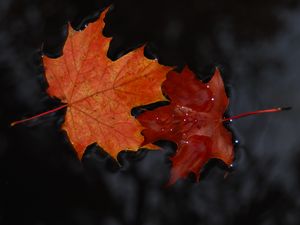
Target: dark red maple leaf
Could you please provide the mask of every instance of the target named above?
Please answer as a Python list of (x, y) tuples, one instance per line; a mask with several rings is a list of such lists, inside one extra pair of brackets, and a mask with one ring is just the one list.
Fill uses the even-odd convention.
[(180, 75), (174, 71), (169, 72), (167, 76), (167, 80), (163, 83), (162, 88), (164, 94), (168, 96), (170, 100), (170, 105), (158, 108), (152, 111), (148, 111), (138, 116), (138, 119), (145, 128), (142, 132), (145, 139), (143, 144), (147, 144), (162, 139), (174, 141), (178, 145), (177, 153), (171, 158), (172, 162), (171, 176), (168, 184), (174, 183), (177, 179), (185, 177), (191, 172), (195, 173), (198, 180), (200, 168), (211, 158), (218, 158), (224, 161), (228, 165), (232, 163), (234, 155), (233, 152), (232, 135), (223, 125), (223, 115), (228, 105), (228, 99), (226, 95), (223, 82), (219, 71), (217, 68), (213, 77), (208, 83), (203, 83), (186, 67)]
[(173, 184), (180, 178), (184, 178), (191, 172), (195, 174), (198, 181), (199, 178), (199, 171), (208, 160), (212, 158), (221, 159), (225, 164), (229, 165), (232, 163), (234, 156), (232, 138), (231, 132), (224, 127), (223, 122), (233, 119), (255, 114), (281, 111), (289, 108), (277, 108), (245, 113), (229, 118), (224, 118), (224, 113), (229, 103), (225, 90), (223, 81), (219, 70), (217, 67), (214, 74), (209, 83), (204, 83), (196, 78), (192, 71), (185, 67), (181, 74), (174, 71), (169, 72), (162, 86), (163, 93), (170, 99), (170, 104), (151, 111), (147, 111), (136, 117), (145, 129), (141, 132), (144, 136), (144, 144), (152, 143), (159, 140), (169, 140), (175, 142), (178, 148), (175, 155), (171, 157), (172, 165), (171, 174), (169, 184)]

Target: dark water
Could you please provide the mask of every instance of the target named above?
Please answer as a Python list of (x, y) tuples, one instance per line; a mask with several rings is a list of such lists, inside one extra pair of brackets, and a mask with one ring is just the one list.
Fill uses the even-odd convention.
[[(0, 224), (65, 225), (130, 225), (245, 224), (260, 224), (264, 225), (281, 224), (300, 224), (300, 119), (300, 96), (300, 5), (298, 0), (243, 0), (178, 1), (162, 0), (144, 1), (140, 0), (96, 1), (48, 1), (0, 0), (0, 7), (0, 209)], [(120, 155), (123, 166), (119, 169), (109, 157), (95, 146), (91, 146), (85, 155), (82, 164), (78, 161), (64, 133), (60, 131), (64, 111), (27, 124), (11, 128), (9, 122), (53, 108), (60, 103), (49, 98), (45, 92), (46, 86), (40, 59), (42, 53), (52, 56), (59, 56), (66, 34), (65, 30), (67, 21), (71, 21), (74, 28), (81, 29), (89, 21), (95, 19), (104, 6), (113, 5), (106, 19), (105, 35), (113, 37), (109, 54), (109, 58), (116, 59), (130, 50), (147, 42), (147, 55), (156, 56), (162, 64), (181, 67), (187, 63), (200, 78), (207, 79), (216, 65), (221, 67), (226, 83), (230, 90), (231, 101), (230, 110), (232, 114), (258, 109), (281, 106), (294, 106), (292, 111), (242, 119), (234, 122), (232, 126), (240, 142), (236, 151), (235, 170), (224, 180), (225, 171), (218, 162), (212, 162), (199, 183), (194, 183), (192, 178), (178, 183), (169, 189), (162, 188), (168, 178), (170, 163), (166, 158), (172, 151), (172, 145), (167, 145), (163, 152), (142, 151), (136, 154), (124, 153)]]

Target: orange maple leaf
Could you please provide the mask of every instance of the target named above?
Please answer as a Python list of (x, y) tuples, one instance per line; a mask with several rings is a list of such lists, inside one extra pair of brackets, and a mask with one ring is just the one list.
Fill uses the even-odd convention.
[[(111, 38), (103, 37), (102, 32), (105, 24), (103, 20), (106, 14), (105, 11), (97, 21), (88, 25), (81, 33), (74, 30), (69, 25), (69, 34), (63, 50), (63, 55), (56, 59), (47, 57), (43, 57), (43, 61), (45, 69), (45, 73), (49, 86), (47, 91), (50, 96), (54, 96), (60, 99), (65, 105), (58, 108), (68, 107), (63, 128), (67, 133), (77, 153), (79, 158), (81, 158), (87, 146), (95, 142), (116, 159), (118, 153), (122, 150), (137, 150), (143, 141), (143, 137), (140, 132), (143, 128), (139, 122), (131, 115), (131, 109), (134, 107), (165, 99), (161, 91), (161, 83), (166, 79), (166, 73), (173, 68), (161, 65), (155, 60), (151, 60), (144, 57), (144, 48), (142, 47), (135, 50), (115, 61), (110, 60), (106, 54), (108, 50)], [(154, 148), (152, 145), (147, 147)]]

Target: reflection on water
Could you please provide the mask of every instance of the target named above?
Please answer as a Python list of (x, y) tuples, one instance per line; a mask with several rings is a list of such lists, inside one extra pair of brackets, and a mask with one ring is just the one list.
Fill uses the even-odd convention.
[(97, 224), (110, 225), (137, 224), (141, 225), (190, 224), (300, 224), (300, 192), (300, 157), (298, 131), (300, 127), (299, 118), (299, 102), (300, 40), (300, 11), (297, 0), (241, 1), (234, 0), (224, 1), (157, 1), (115, 1), (106, 21), (105, 35), (114, 36), (108, 56), (114, 59), (143, 43), (147, 43), (146, 56), (157, 56), (161, 63), (181, 67), (186, 63), (203, 79), (207, 79), (216, 65), (220, 66), (229, 89), (232, 114), (277, 106), (293, 106), (293, 110), (281, 113), (241, 119), (232, 123), (239, 144), (237, 148), (233, 171), (224, 179), (225, 171), (218, 162), (212, 162), (202, 176), (200, 183), (195, 184), (192, 177), (167, 189), (163, 187), (168, 179), (170, 163), (166, 158), (174, 152), (174, 145), (165, 142), (163, 151), (141, 151), (137, 154), (123, 152), (120, 156), (121, 168), (95, 146), (90, 146), (81, 165), (77, 160), (63, 133), (59, 132), (59, 125), (62, 121), (64, 111), (39, 120), (27, 126), (20, 126), (12, 129), (7, 126), (14, 119), (51, 108), (58, 103), (48, 98), (45, 93), (46, 84), (41, 74), (39, 48), (44, 40), (43, 51), (50, 56), (59, 55), (66, 33), (66, 21), (71, 20), (73, 26), (80, 29), (99, 14), (98, 10), (113, 1), (95, 1), (74, 3), (70, 1), (21, 1), (5, 0), (0, 2), (0, 68), (1, 72), (0, 149), (0, 224), (77, 224), (92, 225)]

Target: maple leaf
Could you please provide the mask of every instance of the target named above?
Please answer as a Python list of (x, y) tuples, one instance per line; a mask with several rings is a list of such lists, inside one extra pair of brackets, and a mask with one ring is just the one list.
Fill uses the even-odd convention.
[(174, 71), (169, 72), (162, 86), (163, 91), (170, 99), (170, 105), (157, 108), (151, 111), (147, 111), (138, 116), (137, 118), (145, 128), (142, 132), (145, 138), (144, 144), (152, 143), (160, 139), (170, 140), (176, 143), (178, 148), (176, 154), (171, 159), (172, 163), (171, 176), (168, 184), (173, 184), (177, 179), (186, 177), (191, 172), (195, 173), (198, 181), (199, 177), (199, 171), (204, 164), (211, 158), (217, 158), (223, 160), (228, 166), (232, 163), (234, 155), (233, 151), (232, 136), (230, 132), (223, 126), (223, 115), (228, 105), (229, 101), (226, 95), (223, 82), (220, 73), (216, 68), (214, 75), (208, 83), (202, 83), (186, 66), (180, 75)]
[[(275, 108), (244, 113), (230, 118), (222, 118), (228, 105), (228, 101), (221, 76), (218, 68), (209, 83), (202, 83), (186, 66), (180, 75), (169, 67), (161, 65), (155, 60), (151, 60), (144, 57), (144, 48), (139, 48), (115, 61), (110, 60), (106, 55), (111, 38), (103, 37), (102, 33), (106, 11), (96, 22), (92, 23), (82, 32), (78, 32), (69, 27), (69, 33), (63, 51), (63, 56), (55, 59), (43, 57), (46, 78), (49, 85), (47, 92), (51, 96), (59, 98), (64, 104), (56, 108), (29, 118), (13, 122), (12, 126), (62, 109), (67, 108), (63, 129), (67, 132), (68, 136), (76, 151), (79, 158), (81, 158), (87, 146), (96, 143), (116, 159), (118, 154), (122, 150), (136, 150), (142, 146), (152, 149), (157, 149), (151, 143), (163, 139), (174, 141), (178, 146), (176, 154), (171, 159), (173, 164), (169, 184), (173, 184), (180, 178), (184, 178), (191, 172), (195, 173), (198, 181), (199, 177), (199, 171), (210, 158), (217, 158), (223, 160), (227, 165), (231, 164), (234, 156), (233, 152), (232, 135), (223, 125), (224, 121), (235, 119), (250, 115), (274, 112), (290, 109), (290, 107)], [(166, 100), (161, 90), (162, 83), (163, 92), (170, 98), (170, 105), (161, 107), (151, 111), (144, 112), (135, 119), (131, 114), (132, 108), (158, 101)]]
[[(55, 111), (62, 108), (67, 107), (63, 128), (66, 132), (80, 159), (81, 158), (87, 146), (95, 142), (116, 159), (118, 153), (122, 150), (137, 150), (143, 141), (143, 137), (141, 134), (142, 127), (138, 121), (130, 114), (132, 108), (138, 106), (165, 99), (161, 91), (161, 83), (165, 80), (167, 72), (173, 68), (158, 64), (157, 60), (151, 60), (144, 57), (144, 48), (142, 47), (131, 52), (115, 61), (110, 60), (106, 54), (108, 50), (111, 38), (103, 37), (102, 32), (105, 25), (103, 19), (106, 13), (105, 11), (97, 21), (88, 25), (83, 31), (79, 32), (73, 30), (69, 25), (69, 33), (63, 51), (63, 55), (56, 59), (47, 57), (43, 57), (43, 62), (45, 69), (45, 73), (49, 86), (47, 91), (49, 95), (59, 98), (65, 105), (49, 111), (43, 114)], [(148, 148), (154, 148), (150, 144)]]

